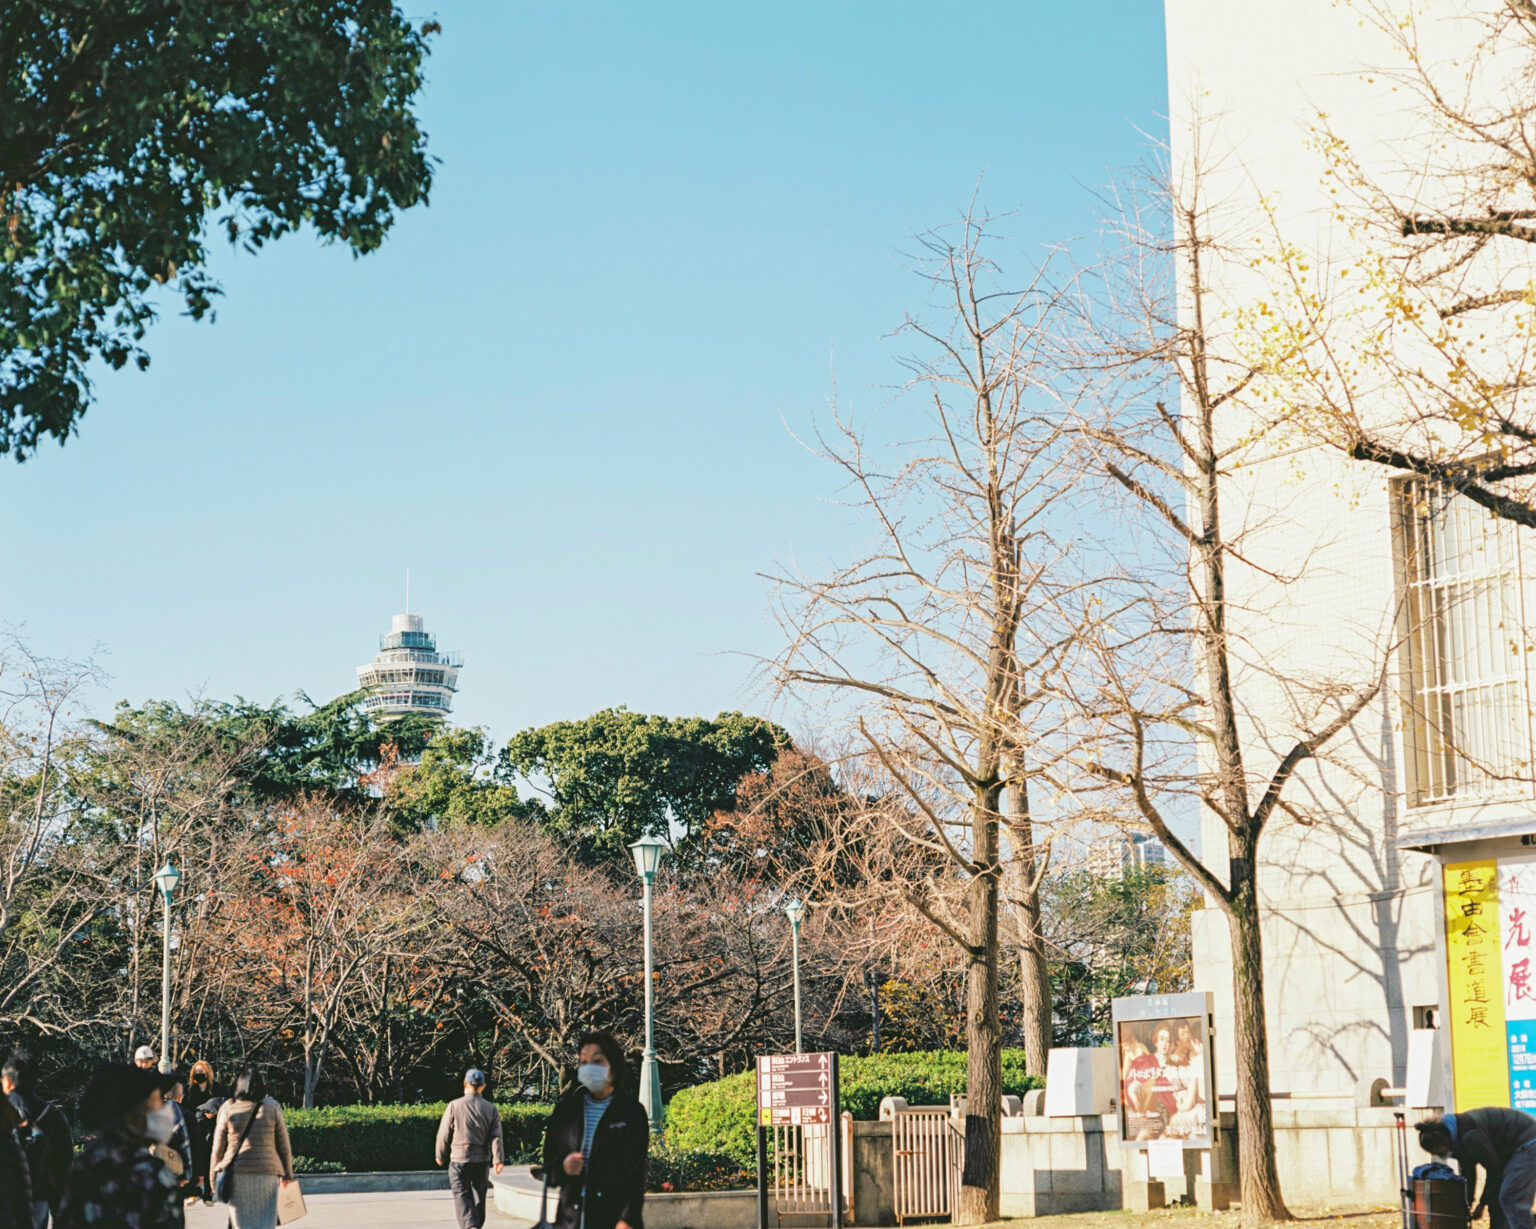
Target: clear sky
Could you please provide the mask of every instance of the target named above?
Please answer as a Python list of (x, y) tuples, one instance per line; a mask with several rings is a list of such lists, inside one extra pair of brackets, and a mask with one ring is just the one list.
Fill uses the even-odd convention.
[(118, 698), (333, 696), (350, 688), (412, 580), (412, 602), (445, 647), (467, 655), (454, 719), (495, 735), (617, 704), (673, 715), (762, 708), (749, 656), (779, 647), (759, 572), (781, 560), (841, 560), (854, 542), (833, 474), (791, 438), (824, 409), (835, 371), (840, 398), (873, 409), (897, 376), (889, 334), (923, 290), (900, 256), (913, 232), (954, 219), (983, 173), (983, 203), (1020, 212), (1008, 226), (1021, 260), (1090, 227), (1091, 193), (1167, 127), (1162, 5), (1155, 0), (922, 3), (537, 3), (455, 0), (409, 11), (441, 20), (420, 109), (440, 164), (430, 206), (405, 214), (381, 251), (362, 260), (296, 235), (254, 258), (220, 248), (214, 266), (227, 292), (212, 326), (169, 316), (150, 333), (150, 373), (104, 373), (78, 440), (0, 469), (0, 617), (47, 654), (82, 656), (98, 644), (112, 683), (93, 700), (103, 712)]

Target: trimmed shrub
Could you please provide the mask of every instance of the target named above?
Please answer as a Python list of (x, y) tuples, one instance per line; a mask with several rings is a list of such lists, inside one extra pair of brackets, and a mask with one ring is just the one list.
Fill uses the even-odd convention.
[[(676, 1092), (666, 1108), (666, 1128), (669, 1145), (685, 1151), (724, 1154), (746, 1168), (749, 1177), (756, 1172), (755, 1071), (748, 1071)], [(886, 1096), (902, 1096), (912, 1105), (947, 1105), (951, 1094), (965, 1093), (967, 1055), (962, 1051), (934, 1051), (839, 1059), (840, 1105), (857, 1120), (877, 1119), (880, 1101)], [(1018, 1095), (1043, 1085), (1041, 1078), (1027, 1073), (1023, 1051), (1004, 1050), (1002, 1062), (1003, 1094)]]
[(734, 1158), (722, 1153), (692, 1151), (680, 1148), (664, 1136), (652, 1142), (647, 1173), (647, 1190), (653, 1192), (742, 1190), (755, 1185), (755, 1172), (744, 1167)]
[(345, 1166), (338, 1162), (318, 1160), (297, 1153), (293, 1157), (293, 1166), (296, 1174), (316, 1174), (345, 1172)]
[[(446, 1103), (414, 1105), (362, 1105), (284, 1110), (293, 1151), (311, 1164), (324, 1167), (309, 1172), (363, 1172), (421, 1170), (435, 1168), (435, 1137)], [(543, 1105), (518, 1104), (498, 1106), (508, 1162), (528, 1162), (536, 1159), (550, 1107)]]

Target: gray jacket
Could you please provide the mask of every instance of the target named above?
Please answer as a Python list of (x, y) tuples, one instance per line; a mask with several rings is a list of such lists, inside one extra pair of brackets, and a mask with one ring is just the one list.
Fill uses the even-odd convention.
[(449, 1103), (441, 1120), (436, 1139), (436, 1160), (441, 1165), (450, 1160), (457, 1163), (493, 1161), (498, 1164), (505, 1164), (501, 1124), (498, 1111), (492, 1102), (480, 1095), (466, 1095)]

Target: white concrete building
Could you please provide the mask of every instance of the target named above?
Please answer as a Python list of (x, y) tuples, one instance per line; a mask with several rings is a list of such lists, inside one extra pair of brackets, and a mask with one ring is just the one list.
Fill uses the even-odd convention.
[(394, 614), (390, 632), (380, 637), (380, 649), (373, 662), (357, 668), (358, 686), (366, 692), (363, 702), (366, 709), (383, 717), (394, 717), (409, 713), (447, 716), (458, 687), (458, 677), (462, 662), (461, 654), (438, 652), (434, 635), (427, 632), (421, 614)]
[[(1536, 1043), (1536, 995), (1524, 992), (1521, 929), (1536, 912), (1536, 803), (1531, 784), (1531, 687), (1526, 609), (1536, 597), (1536, 540), (1462, 503), (1331, 451), (1274, 449), (1246, 460), (1225, 486), (1225, 512), (1239, 514), (1247, 551), (1271, 569), (1233, 568), (1231, 598), (1244, 648), (1242, 665), (1249, 747), (1278, 758), (1290, 731), (1286, 673), (1356, 679), (1392, 645), (1388, 688), (1337, 745), (1335, 761), (1311, 767), (1293, 785), (1299, 816), (1277, 816), (1260, 850), (1273, 1090), (1296, 1094), (1350, 1094), (1363, 1078), (1403, 1084), (1411, 1030), (1444, 1020), (1451, 1043), (1442, 1046), (1448, 1103), (1536, 1105), (1535, 1068), (1524, 1074), (1525, 1028)], [(1247, 236), (1262, 230), (1265, 207), (1318, 262), (1349, 257), (1351, 239), (1334, 221), (1321, 153), (1311, 139), (1322, 111), (1377, 174), (1406, 184), (1418, 119), (1380, 74), (1392, 51), (1346, 2), (1301, 0), (1277, 7), (1252, 0), (1166, 0), (1173, 168), (1185, 174), (1197, 141), (1204, 147), (1207, 201), (1220, 222)], [(1223, 916), (1213, 907), (1196, 917), (1196, 985), (1218, 996), (1218, 1082), (1233, 1089), (1230, 959)], [(1208, 864), (1222, 866), (1226, 830), (1207, 814), (1201, 838)], [(1218, 286), (1235, 306), (1248, 292), (1246, 267), (1218, 271)], [(1453, 57), (1455, 32), (1448, 22), (1438, 52)], [(1444, 0), (1439, 18), (1471, 1)]]
[(1089, 843), (1086, 865), (1089, 872), (1099, 878), (1120, 878), (1130, 869), (1142, 871), (1167, 865), (1166, 851), (1161, 842), (1144, 834), (1114, 832), (1098, 838)]

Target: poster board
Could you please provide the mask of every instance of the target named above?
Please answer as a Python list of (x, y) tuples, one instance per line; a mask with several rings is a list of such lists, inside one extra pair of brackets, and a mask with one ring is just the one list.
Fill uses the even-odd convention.
[(1143, 1149), (1155, 1141), (1184, 1148), (1210, 1148), (1217, 1132), (1212, 996), (1207, 992), (1114, 999), (1111, 1007), (1117, 1068), (1116, 1110), (1121, 1143)]

